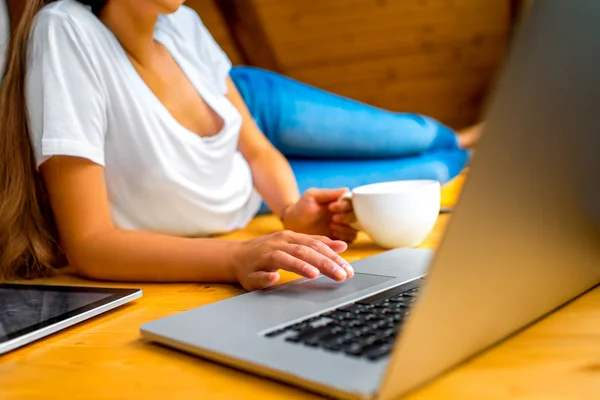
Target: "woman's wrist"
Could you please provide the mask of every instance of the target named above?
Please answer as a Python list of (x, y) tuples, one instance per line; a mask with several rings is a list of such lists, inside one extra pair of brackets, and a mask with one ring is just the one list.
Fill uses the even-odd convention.
[(280, 220), (284, 225), (285, 227), (285, 220), (289, 210), (296, 204), (294, 203), (289, 203), (283, 207), (279, 215)]
[(226, 266), (227, 273), (232, 277), (232, 281), (239, 282), (239, 278), (237, 273), (240, 263), (242, 264), (246, 262), (243, 252), (246, 244), (248, 243), (248, 240), (243, 240), (239, 241), (231, 241), (228, 251)]

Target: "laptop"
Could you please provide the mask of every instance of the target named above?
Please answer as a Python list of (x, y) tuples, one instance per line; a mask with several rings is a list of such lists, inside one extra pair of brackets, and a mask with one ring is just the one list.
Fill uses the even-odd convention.
[(527, 326), (596, 285), (600, 279), (600, 65), (600, 3), (596, 0), (546, 0), (534, 2), (520, 26), (486, 112), (486, 130), (473, 160), (470, 173), (443, 240), (436, 253), (422, 249), (396, 249), (352, 263), (357, 275), (340, 284), (323, 277), (313, 280), (300, 279), (262, 291), (253, 292), (150, 322), (140, 327), (144, 338), (222, 363), (336, 398), (391, 399), (406, 394)]
[(141, 297), (142, 291), (138, 289), (44, 285), (17, 284), (0, 284), (0, 355), (14, 350), (108, 311)]

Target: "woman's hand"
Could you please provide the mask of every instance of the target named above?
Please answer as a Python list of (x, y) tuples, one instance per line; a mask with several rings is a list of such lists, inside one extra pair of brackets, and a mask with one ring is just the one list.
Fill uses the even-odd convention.
[(331, 237), (337, 239), (350, 243), (356, 239), (357, 233), (356, 225), (357, 219), (353, 207), (352, 202), (346, 199), (336, 201), (329, 204), (329, 211), (333, 214), (331, 227), (333, 234)]
[(337, 241), (321, 236), (311, 236), (290, 231), (284, 231), (243, 242), (233, 256), (233, 271), (240, 284), (247, 290), (256, 290), (271, 286), (279, 280), (280, 276), (277, 271), (281, 269), (295, 273), (309, 279), (317, 278), (321, 273), (336, 281), (342, 281), (353, 276), (354, 272), (351, 266), (337, 253), (346, 250), (347, 246), (344, 242)]
[(357, 231), (350, 225), (355, 219), (350, 202), (346, 201), (338, 201), (341, 196), (348, 190), (346, 189), (334, 189), (330, 190), (320, 189), (308, 189), (298, 202), (288, 207), (282, 215), (282, 219), (285, 228), (297, 232), (314, 235), (321, 235), (341, 240), (350, 243), (356, 238)]

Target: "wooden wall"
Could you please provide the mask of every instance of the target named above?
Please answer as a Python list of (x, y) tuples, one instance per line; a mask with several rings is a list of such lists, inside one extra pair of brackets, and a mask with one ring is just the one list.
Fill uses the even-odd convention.
[(215, 37), (236, 63), (244, 63), (244, 58), (234, 42), (235, 32), (228, 29), (214, 2), (242, 3), (244, 7), (252, 7), (255, 19), (252, 24), (261, 28), (263, 47), (267, 46), (276, 61), (278, 72), (327, 90), (378, 106), (398, 111), (420, 112), (435, 117), (456, 128), (461, 128), (478, 120), (482, 102), (504, 53), (512, 25), (512, 8), (515, 0), (189, 0), (187, 4), (193, 6), (200, 14)]
[(185, 5), (194, 9), (199, 15), (215, 39), (227, 54), (234, 64), (242, 64), (243, 62), (242, 58), (229, 30), (227, 23), (221, 14), (216, 2), (220, 0), (186, 0)]

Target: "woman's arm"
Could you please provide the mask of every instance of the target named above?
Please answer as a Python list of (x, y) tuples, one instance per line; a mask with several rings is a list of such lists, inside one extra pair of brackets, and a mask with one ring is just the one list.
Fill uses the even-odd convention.
[(262, 133), (251, 115), (244, 101), (232, 80), (228, 77), (227, 82), (228, 88), (227, 97), (241, 114), (243, 120), (239, 142), (240, 150), (252, 170), (255, 186), (265, 202), (274, 213), (281, 217), (284, 210), (289, 206), (296, 203), (300, 199), (300, 195), (294, 174), (287, 160), (268, 140)]
[(46, 161), (41, 167), (60, 236), (61, 242), (73, 267), (81, 274), (90, 278), (104, 280), (166, 282), (181, 281), (202, 282), (240, 282), (245, 289), (252, 290), (272, 285), (279, 279), (278, 270), (284, 269), (308, 278), (315, 278), (321, 273), (336, 280), (342, 280), (352, 273), (352, 268), (335, 252), (345, 250), (345, 244), (321, 237), (314, 237), (288, 232), (281, 232), (246, 241), (184, 238), (139, 231), (118, 230), (112, 222), (105, 183), (104, 170), (101, 166), (81, 158), (62, 156), (55, 156)]
[(48, 190), (61, 238), (61, 242), (69, 258), (70, 263), (82, 274), (90, 278), (123, 281), (195, 281), (236, 282), (232, 269), (232, 256), (240, 243), (226, 240), (181, 238), (145, 232), (121, 230), (114, 227), (110, 214), (104, 178), (104, 169), (100, 166), (84, 159), (71, 157), (53, 157), (40, 167)]
[(289, 163), (281, 153), (268, 141), (254, 121), (243, 99), (231, 79), (227, 79), (228, 91), (227, 96), (241, 114), (243, 119), (239, 143), (240, 150), (251, 167), (255, 186), (271, 210), (284, 220), (284, 226), (288, 229), (303, 233), (323, 235), (348, 242), (352, 242), (356, 237), (356, 231), (349, 222), (356, 220), (350, 203), (337, 201), (346, 190), (345, 188), (329, 190), (317, 189), (309, 189), (300, 197), (295, 177)]

